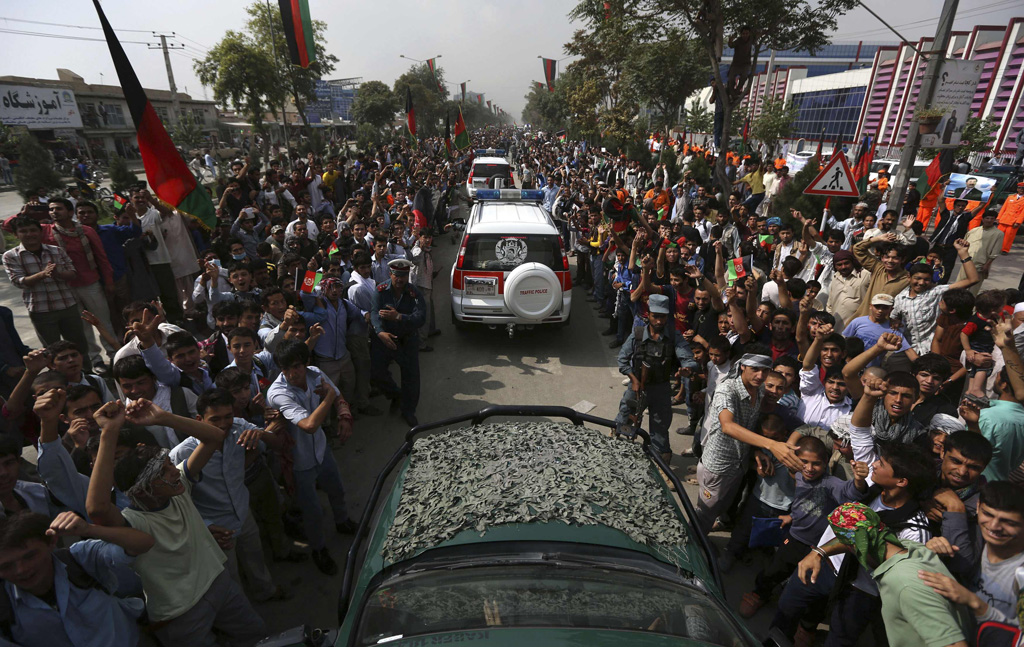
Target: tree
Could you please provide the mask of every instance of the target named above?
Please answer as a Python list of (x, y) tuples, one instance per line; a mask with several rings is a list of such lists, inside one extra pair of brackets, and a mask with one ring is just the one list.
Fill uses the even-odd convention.
[(365, 82), (360, 85), (352, 106), (352, 112), (353, 120), (358, 124), (368, 124), (379, 132), (392, 124), (399, 109), (399, 105), (394, 94), (386, 84), (380, 81), (374, 80)]
[[(999, 127), (999, 123), (990, 118), (986, 119), (975, 117), (970, 117), (965, 121), (962, 131), (961, 142), (954, 152), (953, 158), (957, 159), (969, 157), (973, 153), (977, 153), (991, 151), (996, 132)], [(930, 159), (940, 155), (941, 149), (921, 149), (918, 156), (923, 159)]]
[[(266, 134), (263, 117), (268, 111), (277, 117), (279, 108), (284, 102), (285, 90), (277, 81), (277, 73), (273, 58), (243, 34), (228, 30), (222, 40), (214, 46), (203, 60), (194, 62), (194, 68), (201, 83), (212, 88), (215, 100), (226, 107), (232, 107), (246, 118), (258, 132)], [(265, 143), (264, 157), (269, 153), (269, 142)]]
[(16, 159), (19, 148), (19, 144), (20, 136), (14, 129), (0, 122), (0, 153), (11, 159)]
[(110, 177), (112, 189), (116, 192), (125, 192), (134, 184), (139, 181), (135, 173), (129, 170), (125, 159), (116, 154), (111, 157), (108, 167), (108, 172)]
[(714, 117), (702, 101), (694, 101), (691, 107), (685, 112), (684, 119), (684, 123), (690, 132), (712, 133), (714, 126)]
[(653, 121), (667, 133), (676, 123), (678, 114), (688, 97), (705, 85), (710, 69), (706, 61), (701, 57), (700, 44), (695, 40), (687, 38), (682, 32), (676, 30), (669, 33), (666, 39), (648, 43), (641, 43), (629, 51), (629, 56), (623, 76), (625, 90), (632, 94), (634, 101), (645, 103), (656, 109), (658, 118)]
[(554, 91), (549, 90), (546, 86), (540, 87), (533, 83), (530, 91), (525, 97), (527, 102), (522, 114), (523, 121), (531, 124), (537, 129), (547, 132), (556, 132), (566, 128), (566, 123), (569, 116), (569, 109), (566, 94), (566, 84), (563, 76), (556, 79)]
[(52, 191), (63, 187), (60, 176), (54, 167), (54, 161), (50, 152), (42, 146), (32, 133), (19, 137), (18, 154), (18, 164), (13, 167), (15, 185), (18, 192), (23, 199), (27, 200), (29, 195), (34, 193), (41, 188)]
[(400, 110), (404, 110), (408, 88), (411, 92), (416, 117), (417, 138), (430, 137), (442, 134), (447, 91), (438, 91), (438, 83), (444, 88), (444, 73), (442, 67), (436, 67), (437, 81), (426, 64), (417, 64), (412, 66), (395, 81), (393, 88), (394, 99)]
[(254, 46), (260, 49), (275, 62), (275, 80), (292, 99), (305, 125), (309, 125), (306, 115), (305, 108), (309, 103), (317, 101), (316, 90), (316, 80), (327, 79), (334, 70), (339, 58), (328, 53), (325, 48), (327, 24), (319, 20), (311, 20), (315, 56), (306, 69), (291, 64), (280, 9), (278, 3), (268, 3), (258, 0), (245, 9), (250, 17), (246, 25)]
[[(611, 23), (622, 34), (643, 34), (650, 29), (683, 31), (699, 42), (710, 69), (716, 70), (712, 82), (721, 110), (724, 133), (729, 133), (732, 127), (733, 113), (749, 90), (751, 79), (750, 70), (757, 70), (759, 54), (770, 49), (782, 50), (797, 49), (814, 53), (829, 43), (831, 35), (837, 28), (837, 17), (856, 6), (857, 0), (759, 0), (613, 0), (607, 3), (581, 0), (569, 14), (570, 18), (584, 23), (586, 33), (595, 34), (606, 31)], [(741, 77), (741, 91), (728, 91), (725, 80), (718, 72), (727, 34), (736, 35), (743, 26), (750, 27), (752, 39), (750, 68)], [(726, 155), (718, 155), (715, 170), (716, 181), (722, 186), (730, 186), (725, 172)], [(579, 39), (575, 36), (566, 49)]]
[[(804, 189), (817, 177), (821, 169), (820, 161), (815, 156), (794, 176), (772, 200), (771, 205), (771, 215), (786, 219), (790, 218), (790, 209), (795, 209), (808, 217), (816, 217), (822, 214), (825, 205), (826, 199), (822, 196), (803, 194)], [(838, 215), (833, 208), (834, 215)], [(831, 202), (836, 203), (835, 198)]]
[(171, 134), (173, 142), (183, 148), (187, 154), (190, 150), (199, 148), (204, 144), (205, 138), (202, 128), (201, 122), (195, 118), (191, 112), (185, 112), (179, 116), (177, 125), (171, 130)]
[(755, 139), (763, 143), (772, 152), (778, 140), (788, 137), (792, 134), (794, 124), (798, 116), (798, 109), (792, 101), (786, 101), (769, 96), (763, 103), (760, 114), (750, 124), (750, 135)]

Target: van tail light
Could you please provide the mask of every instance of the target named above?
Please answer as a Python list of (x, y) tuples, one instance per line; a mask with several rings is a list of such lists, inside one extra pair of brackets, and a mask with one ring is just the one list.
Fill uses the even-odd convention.
[(562, 243), (561, 236), (559, 236), (560, 249), (562, 258), (563, 271), (569, 271), (570, 267), (565, 245)]
[(456, 269), (463, 269), (464, 258), (468, 241), (468, 234), (465, 234), (461, 243), (457, 259)]
[(469, 185), (472, 185), (473, 179), (473, 171), (471, 170), (468, 176), (468, 181)]
[(452, 272), (452, 288), (456, 290), (464, 290), (464, 275), (463, 271), (457, 269)]

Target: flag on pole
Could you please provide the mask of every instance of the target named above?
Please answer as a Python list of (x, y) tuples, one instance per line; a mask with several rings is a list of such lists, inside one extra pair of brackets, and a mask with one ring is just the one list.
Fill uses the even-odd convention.
[(742, 143), (741, 156), (746, 154), (748, 147), (749, 125), (750, 125), (749, 114), (745, 119), (742, 134)]
[(452, 146), (450, 116), (446, 110), (445, 121), (445, 136), (444, 140), (445, 150), (447, 157), (451, 158), (453, 153)]
[(477, 94), (478, 104), (482, 106), (483, 104), (483, 94), (481, 93), (479, 94)]
[(489, 112), (493, 113), (492, 106), (492, 102), (489, 100), (487, 100), (486, 105), (487, 103), (487, 108)]
[(467, 84), (468, 83), (464, 82), (460, 84), (461, 90), (461, 94), (462, 98), (461, 101), (463, 102), (465, 101), (466, 93), (466, 88)]
[(438, 78), (436, 67), (436, 61), (435, 57), (430, 59), (427, 59), (426, 63), (433, 77), (438, 91), (444, 93), (443, 87)]
[(822, 158), (822, 152), (823, 142), (825, 138), (825, 128), (822, 129), (820, 140), (819, 139), (816, 151), (815, 156), (818, 160), (820, 165)]
[(462, 113), (461, 106), (455, 123), (454, 130), (454, 145), (457, 150), (462, 150), (470, 146), (470, 141), (465, 122)]
[(857, 159), (852, 169), (853, 175), (858, 187), (859, 191), (862, 195), (866, 193), (868, 181), (874, 154), (875, 146), (873, 139), (869, 136), (865, 136), (862, 141)]
[(406, 112), (407, 124), (407, 130), (410, 140), (412, 146), (415, 147), (417, 143), (416, 132), (416, 124), (415, 113), (411, 93), (411, 88), (407, 86)]
[(918, 211), (918, 219), (927, 231), (935, 208), (941, 199), (942, 184), (941, 179), (951, 173), (953, 166), (955, 148), (944, 148), (930, 163), (918, 180), (917, 186), (921, 196)]
[(312, 27), (308, 0), (279, 0), (279, 6), (281, 15), (291, 63), (302, 68), (307, 68), (315, 59), (315, 52)]
[(321, 282), (323, 276), (321, 272), (307, 271), (303, 280), (300, 291), (304, 293), (312, 293), (314, 288)]
[(554, 86), (557, 70), (557, 61), (554, 59), (549, 59), (541, 57), (542, 59), (544, 70), (545, 80), (549, 91), (554, 91)]
[(93, 0), (130, 114), (136, 129), (137, 142), (149, 185), (160, 200), (181, 213), (192, 217), (209, 231), (217, 225), (216, 212), (209, 192), (199, 185), (178, 151), (149, 100), (123, 49), (97, 0)]

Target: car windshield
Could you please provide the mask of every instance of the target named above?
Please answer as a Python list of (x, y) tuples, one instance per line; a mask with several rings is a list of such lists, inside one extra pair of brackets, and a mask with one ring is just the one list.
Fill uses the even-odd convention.
[(889, 162), (882, 162), (876, 161), (871, 163), (870, 172), (875, 173), (883, 169), (887, 171), (889, 170), (890, 164)]
[(534, 262), (540, 263), (556, 271), (562, 270), (562, 264), (560, 243), (558, 235), (513, 235), (491, 234), (470, 234), (463, 259), (463, 269), (472, 270), (503, 271), (511, 271), (523, 263)]
[(435, 570), (393, 578), (371, 592), (362, 611), (356, 645), (385, 644), (397, 638), (444, 632), (483, 629), (494, 626), (511, 627), (597, 629), (646, 632), (681, 637), (707, 644), (741, 647), (745, 641), (709, 598), (694, 590), (650, 576), (595, 568), (555, 568), (550, 565), (503, 565), (444, 570)]
[(474, 179), (481, 179), (495, 177), (509, 177), (509, 166), (505, 164), (483, 163), (474, 164), (472, 171)]

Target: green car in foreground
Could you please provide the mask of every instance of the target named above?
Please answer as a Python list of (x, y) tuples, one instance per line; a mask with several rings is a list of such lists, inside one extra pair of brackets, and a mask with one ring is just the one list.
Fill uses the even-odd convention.
[[(339, 604), (340, 627), (336, 647), (383, 645), (406, 647), (460, 643), (487, 646), (586, 645), (590, 646), (761, 645), (727, 607), (708, 540), (689, 523), (694, 510), (684, 496), (681, 503), (667, 488), (658, 469), (671, 473), (649, 446), (648, 437), (641, 431), (642, 445), (608, 437), (616, 423), (561, 407), (497, 407), (413, 429), (377, 479), (347, 561)], [(493, 416), (518, 418), (516, 422), (483, 423)], [(468, 422), (466, 426), (424, 435), (428, 431)], [(398, 473), (388, 493), (384, 487), (395, 467)], [(572, 424), (539, 418), (567, 418)], [(583, 426), (584, 422), (603, 427), (604, 431)], [(683, 486), (671, 475), (678, 492)]]

